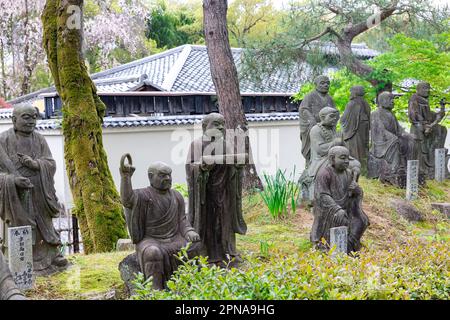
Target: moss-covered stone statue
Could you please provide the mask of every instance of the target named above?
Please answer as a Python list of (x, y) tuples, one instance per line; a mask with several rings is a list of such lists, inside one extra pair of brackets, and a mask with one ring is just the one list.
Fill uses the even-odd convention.
[(304, 156), (307, 168), (309, 166), (311, 157), (311, 148), (310, 131), (316, 124), (320, 122), (319, 112), (326, 107), (337, 109), (334, 102), (329, 94), (330, 81), (327, 76), (318, 76), (315, 81), (315, 90), (307, 94), (302, 101), (299, 107), (300, 131), (300, 137), (302, 145), (302, 155)]
[[(339, 110), (325, 106), (319, 113), (320, 122), (315, 125), (310, 131), (311, 151), (311, 159), (310, 164), (304, 171), (299, 181), (301, 186), (303, 203), (311, 205), (314, 200), (314, 182), (317, 174), (320, 169), (327, 164), (328, 158), (328, 153), (329, 149), (335, 146), (343, 146), (344, 144), (342, 134), (336, 131), (336, 126), (339, 119)], [(360, 163), (355, 159), (351, 157), (350, 168), (354, 173), (355, 181), (358, 181), (360, 170)]]
[(367, 164), (369, 149), (370, 125), (370, 115), (371, 111), (370, 106), (364, 98), (365, 90), (363, 86), (353, 86), (350, 91), (350, 101), (347, 105), (341, 119), (342, 130), (345, 143), (350, 152), (350, 155), (361, 163), (361, 171), (365, 176), (367, 173)]
[[(201, 238), (201, 255), (209, 257), (209, 262), (221, 265), (229, 259), (239, 262), (235, 234), (245, 234), (247, 229), (242, 212), (242, 165), (235, 161), (233, 149), (226, 143), (224, 128), (225, 122), (223, 116), (217, 113), (213, 113), (204, 117), (202, 124), (203, 136), (191, 143), (186, 164), (186, 172), (189, 191), (189, 220)], [(225, 161), (215, 161), (221, 159)]]
[(15, 107), (12, 119), (14, 127), (0, 134), (0, 216), (6, 223), (7, 227), (31, 226), (33, 231), (33, 258), (34, 272), (38, 275), (47, 275), (67, 268), (68, 262), (60, 253), (61, 240), (53, 225), (52, 219), (58, 216), (61, 211), (54, 186), (54, 177), (56, 169), (56, 164), (52, 157), (49, 147), (44, 137), (35, 131), (38, 115), (37, 109), (30, 105), (20, 105)]
[(313, 207), (314, 220), (310, 237), (311, 241), (318, 249), (325, 250), (329, 250), (330, 236), (330, 228), (345, 226), (348, 227), (348, 238), (347, 249), (348, 253), (359, 251), (361, 247), (360, 239), (367, 228), (369, 224), (369, 219), (362, 209), (362, 204), (363, 192), (357, 183), (354, 178), (354, 173), (349, 169), (350, 159), (349, 151), (346, 147), (336, 146), (328, 150), (328, 159), (327, 164), (320, 169), (316, 177), (314, 190), (315, 194), (314, 209)]
[(26, 300), (26, 299), (21, 292), (17, 287), (14, 282), (7, 264), (2, 252), (0, 250), (0, 300)]
[[(418, 158), (420, 165), (420, 169), (427, 179), (434, 179), (435, 171), (435, 149), (444, 149), (447, 133), (447, 129), (439, 123), (445, 118), (445, 104), (441, 105), (441, 109), (438, 113), (431, 111), (429, 101), (430, 89), (430, 84), (426, 82), (422, 82), (417, 85), (416, 93), (412, 95), (409, 101), (408, 113), (411, 124), (410, 134), (414, 134), (418, 148)], [(445, 157), (448, 163), (449, 154)], [(448, 175), (448, 170), (446, 174)]]
[[(392, 111), (394, 104), (394, 95), (389, 92), (382, 92), (378, 98), (378, 109), (371, 114), (371, 137), (372, 141), (369, 154), (368, 169), (368, 176), (371, 178), (378, 178), (383, 182), (389, 183), (403, 188), (406, 187), (406, 172), (408, 160), (417, 160), (417, 149), (415, 145), (415, 137), (404, 130), (396, 118)], [(419, 182), (423, 183), (423, 179), (419, 175)]]
[[(166, 288), (166, 283), (177, 268), (180, 262), (177, 257), (180, 250), (190, 242), (197, 243), (201, 239), (191, 226), (186, 216), (184, 199), (178, 191), (171, 189), (172, 183), (171, 168), (166, 164), (159, 162), (150, 165), (148, 171), (150, 186), (146, 188), (133, 190), (131, 179), (135, 169), (131, 164), (124, 164), (124, 157), (120, 168), (121, 180), (121, 195), (122, 203), (125, 208), (126, 219), (131, 238), (136, 247), (137, 259), (140, 271), (144, 274), (145, 278), (153, 277), (153, 288), (160, 290)], [(192, 244), (187, 252), (192, 257), (196, 255), (196, 244)], [(129, 155), (125, 155), (130, 159)]]

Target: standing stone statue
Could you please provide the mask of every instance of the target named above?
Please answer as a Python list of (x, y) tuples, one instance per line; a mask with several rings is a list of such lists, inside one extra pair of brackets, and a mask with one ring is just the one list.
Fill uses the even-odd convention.
[[(340, 145), (345, 145), (341, 134), (336, 132), (336, 126), (339, 119), (339, 111), (334, 108), (326, 107), (319, 111), (320, 122), (315, 125), (310, 131), (311, 151), (311, 159), (310, 164), (304, 171), (300, 179), (303, 200), (309, 205), (309, 202), (314, 200), (314, 181), (318, 172), (328, 161), (328, 152), (330, 148)], [(350, 165), (352, 172), (355, 172), (355, 181), (359, 178), (360, 164), (356, 159), (351, 158), (351, 163)]]
[(367, 174), (367, 162), (369, 150), (370, 120), (370, 114), (371, 110), (369, 104), (364, 98), (365, 92), (363, 86), (353, 86), (351, 90), (350, 102), (348, 103), (342, 116), (341, 121), (345, 143), (350, 152), (350, 155), (361, 163), (361, 170), (363, 174)]
[[(361, 245), (360, 240), (362, 236), (369, 224), (369, 219), (362, 209), (361, 205), (363, 196), (363, 192), (354, 179), (353, 171), (349, 170), (350, 158), (349, 152), (347, 148), (341, 146), (331, 147), (328, 153), (328, 161), (327, 165), (321, 168), (318, 173), (315, 182), (315, 199), (313, 211), (314, 216), (314, 220), (310, 237), (312, 243), (314, 243), (318, 249), (328, 250), (330, 241), (330, 229), (344, 226), (348, 227), (348, 234), (347, 253), (360, 251)], [(325, 239), (326, 243), (322, 243), (322, 239)]]
[(2, 252), (0, 250), (0, 300), (26, 300), (26, 299), (21, 292), (17, 287), (14, 282), (7, 264)]
[(233, 151), (227, 144), (224, 129), (225, 121), (223, 116), (217, 113), (212, 113), (204, 117), (202, 124), (203, 136), (191, 143), (187, 159), (186, 168), (187, 181), (189, 190), (189, 220), (201, 237), (200, 255), (209, 256), (209, 262), (221, 265), (234, 257), (236, 263), (240, 260), (236, 248), (236, 233), (243, 235), (246, 233), (247, 227), (242, 215), (242, 171), (243, 165), (237, 164), (234, 160), (230, 162), (206, 161), (208, 157), (234, 156)]
[[(164, 289), (168, 280), (179, 265), (179, 261), (176, 256), (180, 250), (190, 242), (197, 242), (201, 239), (191, 226), (186, 216), (184, 199), (178, 191), (171, 189), (172, 183), (171, 168), (164, 163), (158, 162), (150, 165), (148, 172), (150, 186), (146, 188), (133, 190), (131, 179), (135, 169), (131, 164), (125, 164), (123, 158), (120, 170), (121, 178), (121, 198), (125, 211), (126, 219), (131, 238), (136, 247), (138, 264), (146, 279), (153, 276), (153, 288), (159, 290)], [(195, 256), (195, 244), (188, 249), (190, 257)]]
[(43, 136), (35, 131), (38, 114), (37, 109), (30, 105), (15, 106), (13, 113), (13, 128), (0, 134), (0, 216), (8, 227), (31, 226), (33, 231), (33, 263), (35, 273), (39, 275), (47, 275), (61, 270), (67, 266), (68, 262), (60, 253), (61, 240), (53, 225), (52, 218), (57, 217), (62, 209), (58, 202), (54, 185), (54, 176), (56, 169), (56, 164), (52, 157), (49, 147)]
[(396, 118), (392, 111), (394, 104), (394, 97), (392, 93), (388, 92), (382, 92), (378, 98), (378, 109), (371, 114), (371, 134), (372, 142), (369, 155), (368, 168), (368, 176), (371, 178), (379, 178), (381, 181), (393, 184), (403, 188), (406, 186), (406, 169), (408, 160), (413, 160), (417, 157), (416, 152), (414, 136), (405, 132)]
[(304, 156), (306, 163), (306, 167), (308, 167), (311, 159), (311, 148), (310, 131), (320, 120), (319, 113), (323, 108), (328, 107), (336, 109), (335, 104), (329, 94), (330, 81), (328, 77), (324, 76), (319, 76), (315, 81), (316, 90), (306, 95), (302, 101), (299, 108), (300, 130), (300, 136), (302, 144), (302, 155)]
[(418, 157), (421, 172), (425, 175), (427, 179), (433, 179), (435, 172), (435, 149), (439, 149), (444, 148), (447, 134), (447, 129), (443, 126), (439, 125), (440, 121), (445, 117), (445, 105), (443, 105), (440, 112), (436, 113), (430, 110), (429, 100), (430, 90), (430, 84), (426, 82), (422, 82), (417, 85), (417, 92), (413, 94), (409, 101), (408, 111), (409, 119), (411, 123), (411, 134), (415, 135), (416, 143), (418, 147)]

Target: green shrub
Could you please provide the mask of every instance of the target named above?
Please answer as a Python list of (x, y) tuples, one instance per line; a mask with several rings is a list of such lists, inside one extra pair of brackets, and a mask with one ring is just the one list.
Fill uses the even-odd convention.
[(188, 198), (188, 188), (186, 184), (184, 184), (176, 183), (173, 187), (173, 189), (181, 193), (181, 194), (184, 198)]
[(183, 262), (168, 283), (168, 291), (153, 291), (150, 284), (137, 283), (138, 287), (137, 294), (131, 299), (142, 300), (198, 300), (209, 299), (216, 300), (225, 299), (229, 300), (316, 299), (449, 299), (450, 291), (449, 262), (450, 252), (448, 243), (440, 241), (424, 241), (412, 240), (404, 244), (394, 245), (388, 250), (364, 249), (357, 259), (344, 255), (333, 257), (315, 250), (310, 250), (304, 253), (297, 253), (290, 256), (273, 256), (263, 259), (248, 255), (240, 268), (223, 269), (215, 266), (208, 266), (207, 259), (202, 257), (189, 261), (185, 256), (179, 255)]
[(294, 171), (291, 175), (290, 179), (287, 179), (285, 175), (285, 171), (277, 170), (275, 176), (271, 176), (264, 173), (265, 187), (263, 191), (260, 194), (268, 208), (270, 214), (274, 218), (286, 217), (288, 214), (288, 206), (290, 205), (292, 212), (296, 212), (296, 201), (299, 190), (299, 188), (296, 182), (292, 181), (292, 177), (295, 177), (295, 167)]

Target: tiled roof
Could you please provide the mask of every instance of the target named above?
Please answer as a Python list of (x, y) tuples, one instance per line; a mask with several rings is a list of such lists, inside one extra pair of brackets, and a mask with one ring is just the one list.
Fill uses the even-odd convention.
[[(204, 115), (183, 115), (179, 116), (170, 116), (148, 117), (104, 118), (103, 128), (133, 128), (159, 126), (169, 126), (192, 125), (201, 123)], [(293, 112), (291, 113), (276, 113), (254, 114), (248, 114), (246, 115), (248, 122), (259, 122), (282, 121), (298, 120), (298, 112)], [(43, 120), (38, 122), (37, 129), (40, 130), (52, 130), (61, 129), (61, 119), (52, 119), (50, 120)]]
[[(207, 53), (206, 46), (185, 45), (176, 48), (91, 75), (97, 87), (99, 93), (107, 93), (135, 91), (144, 85), (150, 85), (158, 90), (172, 92), (215, 92), (210, 72), (209, 59)], [(302, 68), (298, 68), (301, 72), (278, 71), (272, 74), (260, 84), (251, 79), (240, 78), (241, 93), (282, 93), (291, 94), (298, 91), (302, 83), (311, 77), (313, 70), (305, 63)], [(374, 57), (380, 53), (370, 49), (364, 44), (352, 44), (353, 51), (357, 57), (365, 59)], [(13, 104), (33, 101), (38, 98), (39, 94), (55, 92), (55, 87), (44, 89), (10, 101)], [(238, 69), (240, 69), (243, 49), (232, 49), (233, 57)], [(320, 44), (320, 49), (329, 54), (337, 54), (337, 50), (334, 44)], [(327, 73), (337, 68), (329, 68), (323, 72)]]
[(12, 117), (12, 109), (0, 109), (0, 119), (11, 119)]

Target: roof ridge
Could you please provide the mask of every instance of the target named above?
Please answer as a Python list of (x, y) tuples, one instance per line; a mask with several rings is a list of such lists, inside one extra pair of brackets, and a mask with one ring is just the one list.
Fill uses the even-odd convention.
[(142, 64), (147, 63), (156, 59), (162, 58), (184, 49), (184, 47), (188, 46), (190, 45), (183, 45), (171, 49), (169, 50), (158, 53), (142, 58), (138, 60), (132, 61), (128, 63), (106, 70), (96, 73), (90, 75), (91, 79), (94, 80), (98, 78), (99, 77), (122, 71), (129, 68), (137, 66)]
[(171, 91), (171, 90), (186, 62), (190, 55), (192, 49), (190, 45), (186, 45), (181, 52), (178, 57), (178, 58), (172, 66), (172, 67), (169, 71), (165, 76), (165, 78), (161, 86), (166, 91)]

